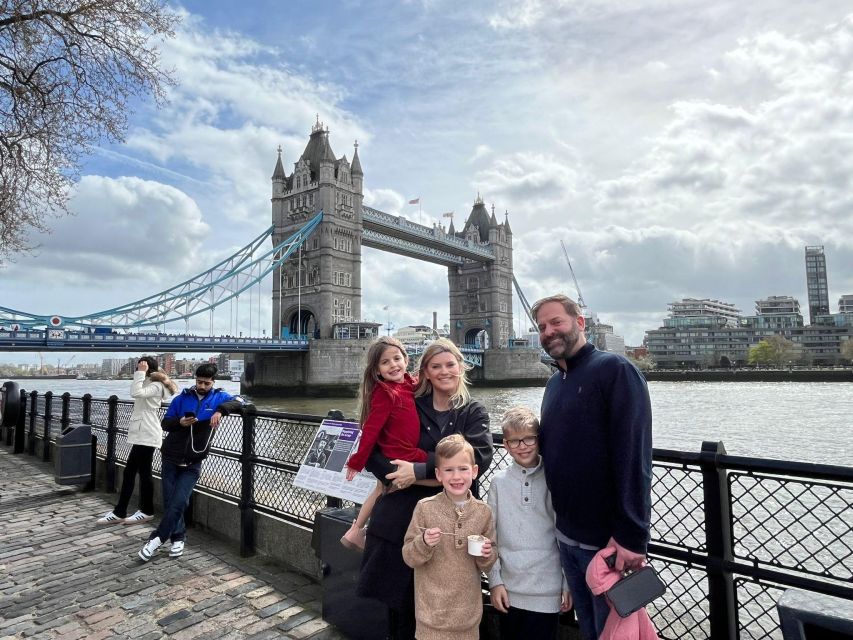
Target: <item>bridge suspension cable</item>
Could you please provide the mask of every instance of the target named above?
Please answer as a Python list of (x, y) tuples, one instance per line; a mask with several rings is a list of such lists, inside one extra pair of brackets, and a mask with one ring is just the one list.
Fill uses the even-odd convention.
[(41, 326), (70, 326), (82, 328), (108, 327), (114, 329), (133, 329), (158, 326), (199, 315), (233, 300), (239, 300), (239, 295), (259, 282), (289, 258), (322, 221), (323, 215), (321, 211), (287, 239), (256, 257), (265, 242), (273, 236), (273, 225), (244, 247), (209, 269), (185, 281), (159, 293), (110, 309), (82, 316), (68, 317), (37, 315), (0, 306), (0, 322), (20, 325), (29, 328)]

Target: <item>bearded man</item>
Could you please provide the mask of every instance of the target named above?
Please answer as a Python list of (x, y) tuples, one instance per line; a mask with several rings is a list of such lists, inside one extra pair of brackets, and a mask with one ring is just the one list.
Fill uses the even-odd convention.
[(605, 547), (616, 549), (616, 569), (639, 568), (644, 561), (649, 538), (651, 493), (652, 422), (650, 401), (646, 382), (639, 370), (623, 356), (597, 350), (584, 335), (585, 320), (577, 303), (562, 294), (538, 300), (531, 309), (537, 324), (542, 347), (556, 362), (557, 370), (548, 381), (542, 401), (539, 441), (546, 479), (555, 511), (561, 560), (583, 636), (588, 640), (596, 640), (603, 629), (609, 609), (604, 596), (593, 596), (585, 581), (586, 568), (596, 552)]

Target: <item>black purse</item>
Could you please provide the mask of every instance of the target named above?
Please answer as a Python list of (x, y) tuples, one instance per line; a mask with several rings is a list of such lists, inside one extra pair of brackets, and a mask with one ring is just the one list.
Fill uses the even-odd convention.
[[(628, 573), (606, 592), (605, 595), (620, 617), (624, 618), (629, 616), (661, 596), (666, 592), (666, 587), (653, 568), (648, 564), (639, 569)], [(615, 562), (615, 555), (605, 559), (606, 563), (612, 568)]]

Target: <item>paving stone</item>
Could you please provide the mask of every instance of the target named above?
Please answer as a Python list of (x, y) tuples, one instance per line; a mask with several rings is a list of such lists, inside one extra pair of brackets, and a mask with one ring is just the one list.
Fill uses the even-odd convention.
[(136, 556), (151, 528), (146, 525), (99, 528), (93, 524), (96, 517), (112, 509), (116, 496), (59, 489), (53, 481), (52, 467), (28, 455), (14, 456), (0, 444), (0, 492), (10, 504), (19, 503), (13, 518), (0, 519), (0, 634), (2, 638), (33, 638), (49, 640), (105, 640), (112, 638), (143, 640), (216, 640), (322, 638), (326, 640), (343, 640), (342, 636), (319, 617), (320, 587), (307, 577), (290, 571), (265, 558), (240, 559), (237, 548), (192, 528), (192, 541), (181, 560), (169, 559), (165, 550), (149, 563), (141, 563)]

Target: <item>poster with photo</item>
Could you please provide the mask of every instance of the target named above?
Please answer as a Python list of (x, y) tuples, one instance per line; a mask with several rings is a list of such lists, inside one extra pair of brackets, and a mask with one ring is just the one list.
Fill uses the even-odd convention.
[(360, 434), (358, 423), (353, 422), (324, 419), (319, 427), (294, 480), (295, 486), (362, 504), (377, 484), (375, 476), (363, 470), (351, 481), (347, 481), (343, 469), (348, 458), (356, 450)]

